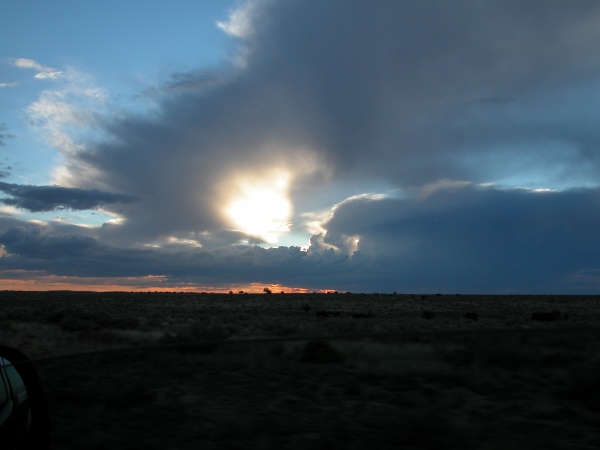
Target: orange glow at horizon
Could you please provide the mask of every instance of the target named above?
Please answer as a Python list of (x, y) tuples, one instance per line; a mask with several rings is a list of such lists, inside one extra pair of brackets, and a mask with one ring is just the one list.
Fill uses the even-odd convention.
[(161, 286), (154, 283), (166, 281), (166, 277), (158, 276), (136, 277), (122, 277), (109, 279), (88, 277), (65, 277), (41, 275), (35, 275), (28, 279), (5, 278), (0, 281), (0, 291), (10, 290), (19, 291), (58, 291), (62, 290), (71, 291), (114, 292), (162, 292), (209, 293), (226, 294), (230, 292), (237, 294), (242, 291), (251, 294), (264, 294), (264, 288), (268, 288), (274, 295), (281, 292), (288, 293), (310, 293), (317, 292), (322, 293), (334, 291), (330, 289), (314, 289), (298, 287), (291, 287), (278, 284), (261, 283), (257, 282), (222, 286), (180, 285)]

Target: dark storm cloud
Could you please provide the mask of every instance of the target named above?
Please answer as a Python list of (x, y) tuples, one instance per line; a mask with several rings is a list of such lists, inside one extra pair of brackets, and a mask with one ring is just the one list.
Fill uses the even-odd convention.
[[(157, 112), (143, 116), (120, 114), (96, 123), (109, 135), (103, 143), (84, 143), (77, 152), (67, 153), (67, 184), (80, 190), (52, 191), (74, 201), (43, 199), (40, 191), (6, 185), (18, 206), (40, 211), (51, 205), (76, 207), (75, 197), (92, 205), (119, 200), (100, 192), (124, 192), (140, 201), (118, 204), (125, 223), (103, 227), (93, 236), (46, 229), (40, 234), (6, 229), (0, 241), (12, 256), (0, 259), (4, 267), (50, 270), (43, 255), (54, 255), (52, 270), (58, 273), (97, 275), (161, 275), (203, 283), (256, 281), (369, 291), (377, 290), (542, 291), (597, 288), (573, 286), (570, 281), (600, 268), (594, 249), (600, 244), (592, 232), (599, 227), (597, 190), (544, 193), (501, 189), (441, 188), (410, 199), (355, 199), (339, 204), (331, 220), (323, 224), (328, 234), (313, 237), (309, 253), (295, 247), (270, 249), (229, 245), (240, 241), (241, 233), (229, 230), (219, 209), (224, 200), (222, 186), (242, 172), (261, 179), (273, 165), (292, 169), (309, 166), (292, 187), (297, 214), (318, 211), (361, 191), (362, 184), (379, 182), (400, 190), (450, 179), (479, 183), (515, 179), (523, 185), (597, 185), (600, 166), (599, 83), (600, 2), (592, 1), (399, 1), (307, 0), (264, 3), (250, 22), (252, 30), (242, 41), (241, 66), (206, 77), (201, 73), (179, 74), (161, 88)], [(142, 245), (172, 237), (197, 240), (202, 249), (178, 245), (149, 248)], [(346, 247), (360, 236), (359, 253)]]
[[(7, 221), (0, 236), (0, 243), (11, 256), (0, 258), (0, 269), (42, 270), (52, 275), (105, 277), (166, 276), (165, 284), (189, 283), (200, 285), (258, 282), (321, 288), (331, 288), (365, 292), (392, 292), (559, 293), (595, 293), (600, 285), (598, 276), (600, 239), (597, 232), (600, 226), (600, 189), (557, 192), (534, 192), (522, 190), (483, 189), (469, 186), (454, 189), (439, 189), (426, 196), (407, 199), (354, 199), (339, 205), (330, 221), (325, 224), (328, 231), (324, 242), (339, 249), (314, 246), (307, 253), (296, 247), (263, 248), (252, 246), (232, 246), (216, 248), (153, 248), (137, 249), (114, 247), (104, 244), (88, 229), (58, 224), (43, 226)], [(346, 252), (347, 237), (360, 238), (358, 252)]]
[(13, 219), (0, 219), (0, 244), (9, 255), (0, 259), (0, 270), (11, 270), (43, 271), (51, 275), (72, 276), (108, 277), (113, 276), (130, 277), (154, 275), (167, 277), (175, 283), (182, 281), (204, 285), (212, 283), (224, 284), (253, 282), (278, 283), (291, 282), (301, 286), (321, 278), (323, 268), (333, 262), (340, 264), (348, 261), (347, 256), (335, 255), (308, 254), (297, 247), (283, 247), (268, 249), (255, 246), (229, 246), (216, 249), (180, 248), (150, 248), (138, 249), (113, 247), (102, 243), (89, 229), (61, 224), (40, 225), (33, 223), (20, 222)]
[[(129, 227), (132, 237), (144, 222), (155, 224), (146, 233), (219, 229), (223, 221), (214, 212), (215, 187), (238, 167), (256, 172), (281, 160), (288, 160), (302, 148), (314, 150), (317, 161), (328, 176), (312, 178), (297, 190), (298, 201), (313, 196), (325, 181), (381, 179), (400, 185), (422, 185), (444, 177), (482, 182), (549, 172), (557, 180), (597, 182), (599, 131), (595, 125), (600, 91), (595, 84), (600, 67), (596, 53), (600, 35), (600, 4), (593, 2), (534, 1), (526, 2), (508, 1), (423, 2), (405, 1), (341, 1), (267, 2), (253, 18), (253, 31), (245, 41), (245, 66), (228, 74), (179, 74), (169, 82), (174, 89), (162, 102), (161, 113), (152, 119), (129, 117), (104, 124), (111, 140), (70, 158), (71, 182), (78, 186), (133, 193), (148, 192), (153, 200), (133, 211)], [(209, 90), (189, 91), (198, 81), (216, 86)], [(186, 86), (185, 94), (178, 91), (177, 86)], [(94, 177), (85, 169), (94, 167)]]
[(152, 252), (138, 249), (132, 249), (122, 250), (104, 245), (84, 227), (73, 227), (65, 228), (56, 224), (42, 226), (30, 223), (22, 223), (8, 228), (0, 234), (0, 244), (8, 255), (0, 259), (0, 267), (4, 270), (40, 271), (49, 275), (70, 276), (108, 277), (113, 276), (142, 276), (147, 274), (149, 268), (146, 259)]
[(95, 239), (91, 237), (78, 234), (60, 234), (50, 235), (45, 233), (37, 226), (23, 226), (11, 228), (0, 234), (0, 242), (9, 252), (17, 254), (29, 259), (52, 259), (88, 255), (97, 245)]
[[(557, 92), (594, 81), (600, 67), (596, 55), (600, 32), (598, 25), (600, 5), (594, 2), (496, 2), (399, 1), (371, 3), (358, 1), (342, 2), (280, 2), (257, 20), (257, 31), (252, 40), (248, 75), (259, 87), (265, 85), (278, 91), (280, 98), (302, 113), (301, 119), (309, 134), (326, 153), (328, 162), (335, 170), (372, 175), (373, 171), (400, 181), (419, 184), (441, 178), (476, 178), (480, 176), (461, 161), (472, 151), (491, 153), (489, 142), (513, 147), (515, 141), (529, 144), (546, 138), (546, 131), (553, 131), (552, 136), (576, 144), (580, 143), (572, 131), (582, 117), (582, 103), (565, 105), (574, 118), (559, 124), (561, 101)], [(513, 98), (519, 101), (513, 109), (476, 111), (464, 106), (472, 99)], [(546, 102), (549, 109), (533, 118), (527, 116), (528, 109), (538, 102)], [(583, 105), (591, 106), (596, 100), (589, 99)]]
[(5, 204), (34, 212), (49, 211), (60, 209), (83, 210), (96, 208), (117, 203), (129, 203), (135, 200), (133, 196), (100, 191), (94, 189), (90, 190), (75, 188), (68, 188), (57, 186), (36, 186), (12, 184), (0, 182), (0, 191), (10, 195), (10, 198), (0, 198), (0, 202)]
[(381, 285), (400, 290), (407, 288), (422, 289), (428, 285), (445, 291), (466, 289), (474, 292), (493, 291), (516, 292), (555, 291), (573, 275), (600, 267), (600, 238), (597, 232), (600, 226), (600, 189), (572, 190), (561, 192), (537, 192), (519, 189), (503, 190), (468, 186), (452, 189), (439, 189), (424, 197), (373, 200), (366, 198), (345, 202), (336, 209), (333, 217), (325, 226), (328, 231), (324, 242), (344, 248), (348, 237), (360, 236), (359, 255), (376, 275), (379, 267)]

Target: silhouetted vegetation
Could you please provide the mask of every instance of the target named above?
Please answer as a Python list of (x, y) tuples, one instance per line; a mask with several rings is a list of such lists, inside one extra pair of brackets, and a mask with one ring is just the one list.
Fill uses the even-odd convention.
[(342, 312), (338, 311), (319, 310), (315, 312), (315, 315), (318, 317), (340, 317)]
[(423, 311), (421, 317), (427, 320), (428, 320), (432, 319), (435, 315), (432, 311), (428, 310), (424, 310), (426, 311)]
[[(600, 422), (599, 357), (600, 332), (564, 332), (560, 330), (600, 324), (600, 309), (597, 298), (431, 296), (424, 300), (417, 295), (356, 295), (294, 294), (265, 296), (263, 292), (241, 296), (201, 294), (39, 293), (0, 295), (0, 339), (37, 357), (117, 347), (152, 345), (149, 349), (39, 361), (36, 365), (45, 385), (53, 420), (54, 444), (57, 449), (102, 448), (201, 448), (288, 449), (320, 448), (353, 450), (405, 448), (518, 449), (600, 448), (597, 426)], [(573, 311), (568, 323), (563, 313), (544, 323), (530, 320), (532, 312)], [(317, 340), (314, 336), (374, 333), (373, 338)], [(295, 339), (250, 343), (246, 338), (291, 336)], [(436, 312), (434, 321), (422, 320), (424, 311)], [(486, 319), (478, 322), (464, 315), (468, 311)], [(379, 333), (411, 332), (396, 337)], [(315, 311), (340, 313), (318, 317)], [(154, 344), (174, 344), (160, 350)]]
[(531, 320), (538, 321), (550, 321), (548, 322), (559, 320), (568, 320), (569, 316), (567, 313), (561, 314), (560, 310), (553, 310), (549, 312), (534, 312), (531, 316)]
[(372, 318), (374, 314), (370, 313), (354, 313), (353, 312), (352, 317), (358, 319), (368, 318)]
[(324, 364), (322, 363), (341, 363), (345, 361), (344, 355), (334, 348), (329, 342), (321, 340), (307, 342), (302, 351), (301, 360), (303, 362)]

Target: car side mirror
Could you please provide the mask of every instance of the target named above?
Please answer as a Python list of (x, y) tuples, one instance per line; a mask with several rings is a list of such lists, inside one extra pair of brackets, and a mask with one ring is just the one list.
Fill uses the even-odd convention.
[(50, 445), (50, 429), (48, 409), (46, 399), (41, 381), (33, 365), (24, 353), (10, 347), (0, 346), (0, 441), (2, 449), (12, 450), (31, 449), (48, 449)]

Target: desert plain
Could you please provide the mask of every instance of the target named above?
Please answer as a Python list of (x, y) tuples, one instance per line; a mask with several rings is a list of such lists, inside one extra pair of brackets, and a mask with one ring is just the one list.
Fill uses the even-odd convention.
[(261, 294), (26, 292), (0, 291), (0, 345), (12, 346), (26, 353), (33, 361), (45, 388), (52, 424), (52, 449), (533, 449), (600, 449), (600, 296), (487, 296), (447, 294)]

